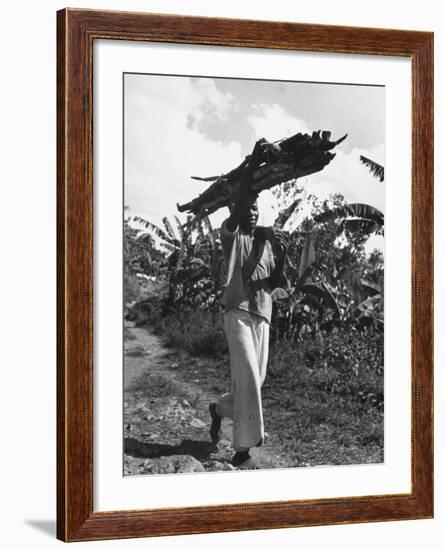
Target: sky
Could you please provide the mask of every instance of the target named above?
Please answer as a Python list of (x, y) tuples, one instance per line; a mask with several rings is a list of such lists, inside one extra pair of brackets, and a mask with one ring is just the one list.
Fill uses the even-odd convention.
[[(175, 205), (191, 201), (210, 184), (191, 180), (191, 176), (210, 176), (222, 174), (236, 167), (252, 149), (256, 141), (263, 137), (271, 142), (303, 131), (330, 130), (334, 139), (348, 133), (348, 138), (335, 150), (336, 156), (328, 166), (300, 182), (311, 192), (323, 199), (332, 193), (342, 193), (348, 202), (365, 202), (385, 212), (385, 184), (378, 182), (358, 160), (363, 155), (385, 165), (385, 87), (347, 84), (269, 81), (237, 79), (135, 74), (124, 74), (124, 199), (130, 213), (141, 216), (160, 226), (165, 215), (170, 219), (178, 213)], [(271, 225), (276, 215), (273, 198), (270, 192), (262, 192), (259, 199), (260, 225)], [(212, 223), (217, 227), (227, 215), (227, 208), (213, 215)]]

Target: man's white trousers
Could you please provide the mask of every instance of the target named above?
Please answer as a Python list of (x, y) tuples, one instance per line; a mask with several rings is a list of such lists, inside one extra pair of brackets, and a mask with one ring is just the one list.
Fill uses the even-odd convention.
[(261, 317), (243, 310), (232, 308), (227, 311), (224, 316), (224, 326), (229, 348), (231, 376), (231, 392), (225, 394), (219, 399), (217, 408), (219, 415), (233, 419), (233, 446), (236, 451), (243, 451), (261, 444), (264, 437), (264, 428), (261, 395), (261, 388), (266, 375), (269, 347), (269, 323)]

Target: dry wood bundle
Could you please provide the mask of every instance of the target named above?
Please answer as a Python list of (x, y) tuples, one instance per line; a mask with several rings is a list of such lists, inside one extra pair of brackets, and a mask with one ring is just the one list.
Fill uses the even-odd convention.
[[(320, 171), (334, 158), (336, 154), (328, 152), (347, 138), (347, 134), (336, 141), (330, 141), (331, 131), (316, 131), (312, 135), (299, 133), (286, 139), (271, 143), (264, 140), (261, 160), (258, 168), (254, 171), (252, 189), (257, 193), (285, 182), (306, 176)], [(189, 203), (177, 205), (179, 212), (189, 212), (200, 218), (210, 214), (223, 207), (228, 206), (233, 202), (236, 190), (242, 178), (243, 173), (252, 155), (248, 155), (240, 165), (226, 174), (205, 178), (191, 177), (195, 180), (213, 182), (203, 193)]]

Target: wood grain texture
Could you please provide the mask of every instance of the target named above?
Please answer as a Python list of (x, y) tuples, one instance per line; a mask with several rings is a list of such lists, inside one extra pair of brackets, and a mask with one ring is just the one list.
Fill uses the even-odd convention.
[[(193, 17), (68, 9), (58, 12), (57, 92), (58, 252), (58, 299), (57, 538), (67, 541), (106, 539), (329, 524), (427, 518), (433, 516), (433, 222), (433, 34), (423, 32)], [(404, 495), (371, 495), (367, 497), (241, 504), (173, 509), (106, 512), (93, 512), (93, 481), (92, 462), (93, 440), (93, 333), (93, 241), (92, 86), (93, 41), (98, 38), (139, 41), (150, 41), (327, 52), (339, 52), (410, 57), (412, 64), (412, 448), (412, 492)]]

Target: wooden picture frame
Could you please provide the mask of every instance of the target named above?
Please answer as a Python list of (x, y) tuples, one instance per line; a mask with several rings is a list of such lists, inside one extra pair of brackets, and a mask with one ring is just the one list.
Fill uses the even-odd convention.
[[(58, 297), (57, 538), (66, 541), (74, 541), (277, 528), (317, 525), (426, 518), (433, 517), (433, 172), (433, 33), (317, 25), (69, 9), (57, 13), (57, 90), (58, 256)], [(411, 352), (412, 360), (411, 493), (399, 494), (179, 508), (93, 512), (93, 166), (92, 143), (93, 99), (92, 93), (93, 43), (97, 39), (215, 45), (320, 52), (401, 56), (412, 60), (412, 332)]]

